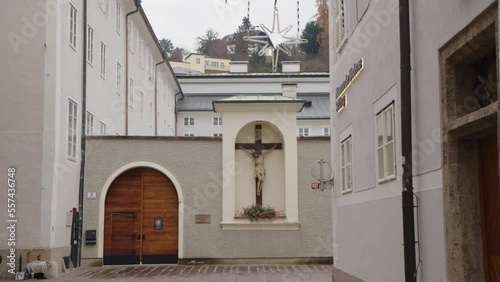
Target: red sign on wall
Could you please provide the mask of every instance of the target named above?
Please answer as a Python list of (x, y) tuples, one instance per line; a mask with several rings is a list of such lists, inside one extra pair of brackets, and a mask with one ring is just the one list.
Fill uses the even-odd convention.
[(312, 182), (311, 185), (311, 189), (313, 190), (317, 190), (321, 188), (320, 182)]

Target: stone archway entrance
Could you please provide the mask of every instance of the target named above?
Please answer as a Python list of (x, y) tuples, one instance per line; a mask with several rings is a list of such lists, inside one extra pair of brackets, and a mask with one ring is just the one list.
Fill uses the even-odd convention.
[(163, 174), (151, 168), (135, 168), (125, 172), (116, 178), (111, 185), (106, 196), (105, 205), (104, 234), (104, 264), (144, 264), (177, 263), (178, 255), (178, 196), (175, 188), (170, 179)]

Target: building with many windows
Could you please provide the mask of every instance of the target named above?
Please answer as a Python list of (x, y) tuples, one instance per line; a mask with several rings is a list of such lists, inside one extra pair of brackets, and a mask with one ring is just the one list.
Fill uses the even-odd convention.
[[(332, 137), (331, 141), (335, 181), (333, 197), (334, 281), (499, 281), (499, 234), (498, 135), (498, 3), (491, 0), (469, 1), (410, 1), (408, 14), (401, 4), (409, 1), (330, 0), (331, 74)], [(400, 17), (409, 21), (411, 33), (408, 38)], [(411, 49), (411, 67), (405, 64), (405, 50)], [(402, 157), (410, 148), (412, 159)], [(403, 99), (410, 91), (411, 99)], [(416, 215), (406, 216), (410, 210)], [(414, 196), (408, 193), (414, 187)]]
[[(82, 200), (80, 196), (82, 151), (92, 151), (91, 147), (82, 146), (82, 135), (113, 135), (170, 136), (175, 135), (175, 100), (183, 94), (169, 64), (165, 59), (157, 39), (138, 1), (128, 0), (108, 0), (96, 1), (74, 0), (10, 0), (2, 2), (0, 30), (4, 37), (0, 44), (2, 62), (1, 91), (4, 99), (0, 113), (0, 141), (4, 149), (0, 156), (2, 170), (15, 169), (16, 191), (12, 196), (16, 201), (16, 213), (12, 215), (19, 220), (16, 227), (17, 252), (24, 255), (31, 249), (41, 248), (48, 251), (48, 259), (62, 263), (61, 257), (71, 256), (72, 211), (78, 211)], [(5, 259), (8, 254), (8, 230), (4, 228), (0, 232), (0, 256)], [(7, 191), (2, 189), (0, 200), (7, 203)], [(7, 218), (7, 209), (1, 209), (0, 214), (1, 218)], [(3, 262), (0, 268), (2, 275), (8, 274)]]
[(187, 72), (208, 73), (206, 74), (215, 73), (226, 73), (230, 71), (230, 66), (231, 60), (227, 59), (213, 57), (202, 54), (191, 53), (185, 57), (182, 62), (171, 62), (172, 66), (179, 72)]
[(330, 130), (329, 74), (325, 73), (301, 73), (299, 63), (293, 61), (295, 68), (290, 68), (290, 72), (264, 74), (260, 73), (247, 73), (246, 62), (232, 62), (233, 72), (225, 74), (207, 74), (203, 75), (189, 74), (178, 74), (178, 80), (185, 94), (185, 98), (177, 102), (177, 136), (222, 136), (222, 119), (219, 113), (214, 112), (213, 102), (220, 99), (228, 98), (232, 96), (273, 95), (281, 95), (286, 91), (296, 92), (297, 97), (306, 100), (306, 104), (301, 112), (297, 113), (297, 136), (330, 136)]

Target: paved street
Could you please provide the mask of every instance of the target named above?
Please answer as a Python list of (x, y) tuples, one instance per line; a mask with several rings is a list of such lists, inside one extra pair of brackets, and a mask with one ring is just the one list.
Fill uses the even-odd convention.
[(331, 281), (331, 271), (332, 267), (328, 265), (227, 265), (193, 266), (163, 265), (144, 265), (140, 266), (115, 266), (93, 267), (83, 267), (61, 275), (52, 281), (196, 281), (219, 282), (244, 281), (248, 282), (255, 281)]

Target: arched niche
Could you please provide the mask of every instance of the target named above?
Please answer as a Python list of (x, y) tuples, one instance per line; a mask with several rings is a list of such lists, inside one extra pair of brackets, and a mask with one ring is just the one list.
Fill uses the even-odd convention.
[[(285, 146), (283, 135), (277, 126), (269, 122), (263, 121), (255, 121), (246, 124), (237, 133), (235, 141), (235, 162), (236, 166), (235, 181), (235, 208), (236, 216), (242, 212), (244, 207), (257, 203), (256, 186), (257, 181), (255, 176), (256, 166), (255, 160), (251, 153), (255, 152), (256, 148), (263, 148), (265, 176), (262, 188), (262, 206), (270, 206), (285, 214), (286, 210), (285, 163)], [(258, 141), (257, 132), (261, 127), (261, 142)]]

